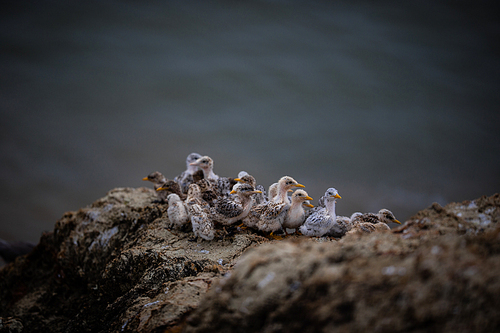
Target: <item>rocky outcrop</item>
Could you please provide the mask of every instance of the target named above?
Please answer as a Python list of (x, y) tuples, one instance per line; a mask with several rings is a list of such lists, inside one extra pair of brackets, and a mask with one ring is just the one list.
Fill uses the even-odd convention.
[(0, 271), (0, 332), (152, 332), (175, 331), (198, 332), (213, 331), (228, 332), (405, 331), (497, 331), (500, 325), (500, 195), (440, 207), (437, 203), (418, 213), (402, 226), (387, 232), (347, 236), (341, 239), (294, 236), (281, 241), (271, 241), (252, 231), (233, 228), (218, 229), (216, 238), (210, 242), (193, 239), (192, 232), (170, 230), (165, 205), (154, 203), (157, 195), (150, 189), (119, 188), (111, 191), (103, 198), (76, 212), (68, 212), (56, 223), (54, 231), (43, 235), (39, 243), (29, 255), (18, 258)]
[(205, 242), (191, 240), (192, 233), (169, 231), (166, 206), (153, 203), (156, 199), (154, 191), (144, 188), (137, 189), (121, 188), (110, 191), (107, 196), (76, 212), (68, 212), (56, 223), (54, 231), (43, 235), (33, 252), (0, 270), (0, 316), (4, 318), (17, 318), (28, 332), (81, 332), (136, 331), (149, 332), (176, 326), (195, 308), (214, 280), (231, 268), (234, 261), (248, 248), (267, 240), (257, 235), (221, 233), (217, 240)]

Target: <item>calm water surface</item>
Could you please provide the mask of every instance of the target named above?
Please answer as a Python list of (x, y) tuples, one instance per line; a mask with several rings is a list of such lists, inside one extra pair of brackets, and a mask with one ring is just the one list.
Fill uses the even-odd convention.
[(222, 1), (209, 4), (202, 1), (72, 1), (30, 1), (22, 7), (14, 4), (2, 11), (0, 23), (0, 183), (1, 203), (0, 239), (38, 241), (42, 231), (52, 230), (55, 222), (66, 211), (86, 206), (114, 187), (152, 186), (140, 179), (156, 169), (171, 179), (183, 170), (185, 157), (193, 151), (213, 157), (216, 174), (233, 177), (245, 169), (266, 187), (287, 173), (305, 185), (315, 203), (328, 187), (336, 187), (343, 198), (336, 205), (340, 215), (390, 208), (401, 221), (431, 204), (466, 200), (500, 191), (500, 112), (500, 69), (498, 40), (500, 28), (486, 2), (469, 7), (438, 1), (337, 1), (333, 3), (316, 1)]

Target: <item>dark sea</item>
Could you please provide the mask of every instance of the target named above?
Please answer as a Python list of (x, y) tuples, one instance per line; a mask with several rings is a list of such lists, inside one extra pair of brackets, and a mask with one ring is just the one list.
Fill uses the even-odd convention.
[(1, 202), (0, 239), (37, 241), (43, 231), (50, 231), (64, 212), (87, 206), (115, 187), (152, 187), (141, 179), (156, 169), (171, 179), (185, 169), (185, 158), (191, 151), (213, 157), (215, 173), (233, 178), (243, 169), (251, 174), (266, 188), (285, 174), (296, 178), (316, 202), (328, 187), (335, 187), (343, 198), (337, 201), (337, 214), (350, 215), (355, 211), (374, 212), (387, 207), (402, 222), (433, 203), (469, 200), (500, 191), (500, 23), (487, 1), (96, 1), (8, 1), (0, 13), (0, 184)]

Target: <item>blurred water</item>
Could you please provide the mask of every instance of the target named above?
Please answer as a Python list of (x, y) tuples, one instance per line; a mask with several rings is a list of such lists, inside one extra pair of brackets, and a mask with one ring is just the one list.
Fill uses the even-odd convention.
[(315, 202), (329, 186), (336, 187), (343, 198), (336, 204), (339, 215), (390, 208), (401, 221), (436, 201), (442, 204), (493, 194), (499, 190), (500, 147), (499, 142), (500, 68), (498, 39), (500, 28), (486, 2), (468, 8), (463, 2), (425, 1), (326, 1), (222, 1), (209, 4), (202, 1), (88, 1), (82, 2), (36, 1), (9, 4), (0, 15), (0, 110), (1, 114), (0, 169), (1, 210), (0, 239), (37, 241), (43, 230), (52, 230), (56, 220), (67, 210), (75, 210), (92, 202), (114, 187), (152, 186), (140, 179), (156, 169), (171, 179), (183, 170), (185, 157), (193, 151), (213, 157), (217, 174), (235, 177), (240, 170), (246, 170), (266, 187), (287, 173), (302, 183)]

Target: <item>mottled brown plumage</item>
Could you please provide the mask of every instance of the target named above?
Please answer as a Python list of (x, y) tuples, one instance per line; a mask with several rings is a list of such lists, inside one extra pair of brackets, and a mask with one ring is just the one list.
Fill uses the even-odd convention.
[(214, 183), (207, 179), (202, 179), (196, 183), (200, 188), (201, 194), (201, 198), (205, 201), (212, 207), (214, 203), (218, 196), (217, 192), (214, 187)]
[(183, 193), (179, 184), (173, 180), (168, 180), (162, 184), (161, 187), (157, 188), (156, 191), (162, 192), (166, 192), (166, 196), (167, 196), (172, 193), (173, 193), (177, 194), (180, 198), (181, 200), (185, 200), (187, 195)]
[(231, 197), (219, 197), (215, 202), (214, 207), (212, 207), (210, 217), (214, 220), (225, 225), (229, 225), (246, 217), (254, 204), (255, 200), (252, 195), (262, 193), (256, 190), (249, 184), (241, 184), (235, 187), (233, 191), (237, 196), (237, 198)]
[(376, 231), (391, 230), (387, 223), (393, 223), (402, 224), (394, 216), (392, 212), (386, 209), (382, 209), (377, 213), (354, 213), (351, 217), (350, 223), (352, 227), (349, 232), (350, 234), (357, 233), (370, 233)]
[(197, 184), (191, 184), (188, 190), (188, 194), (186, 199), (186, 203), (189, 212), (194, 235), (202, 238), (206, 240), (212, 240), (215, 235), (215, 230), (214, 225), (209, 216), (209, 211), (210, 207), (202, 198), (202, 192), (200, 188)]
[[(267, 201), (265, 190), (263, 186), (261, 185), (256, 185), (256, 181), (254, 177), (251, 175), (245, 172), (240, 172), (242, 175), (237, 178), (233, 179), (238, 183), (235, 185), (240, 184), (248, 184), (257, 190), (261, 192), (252, 197), (256, 198), (255, 199), (255, 203), (258, 205), (263, 203)], [(233, 190), (235, 189), (234, 185), (233, 187), (232, 186)]]

